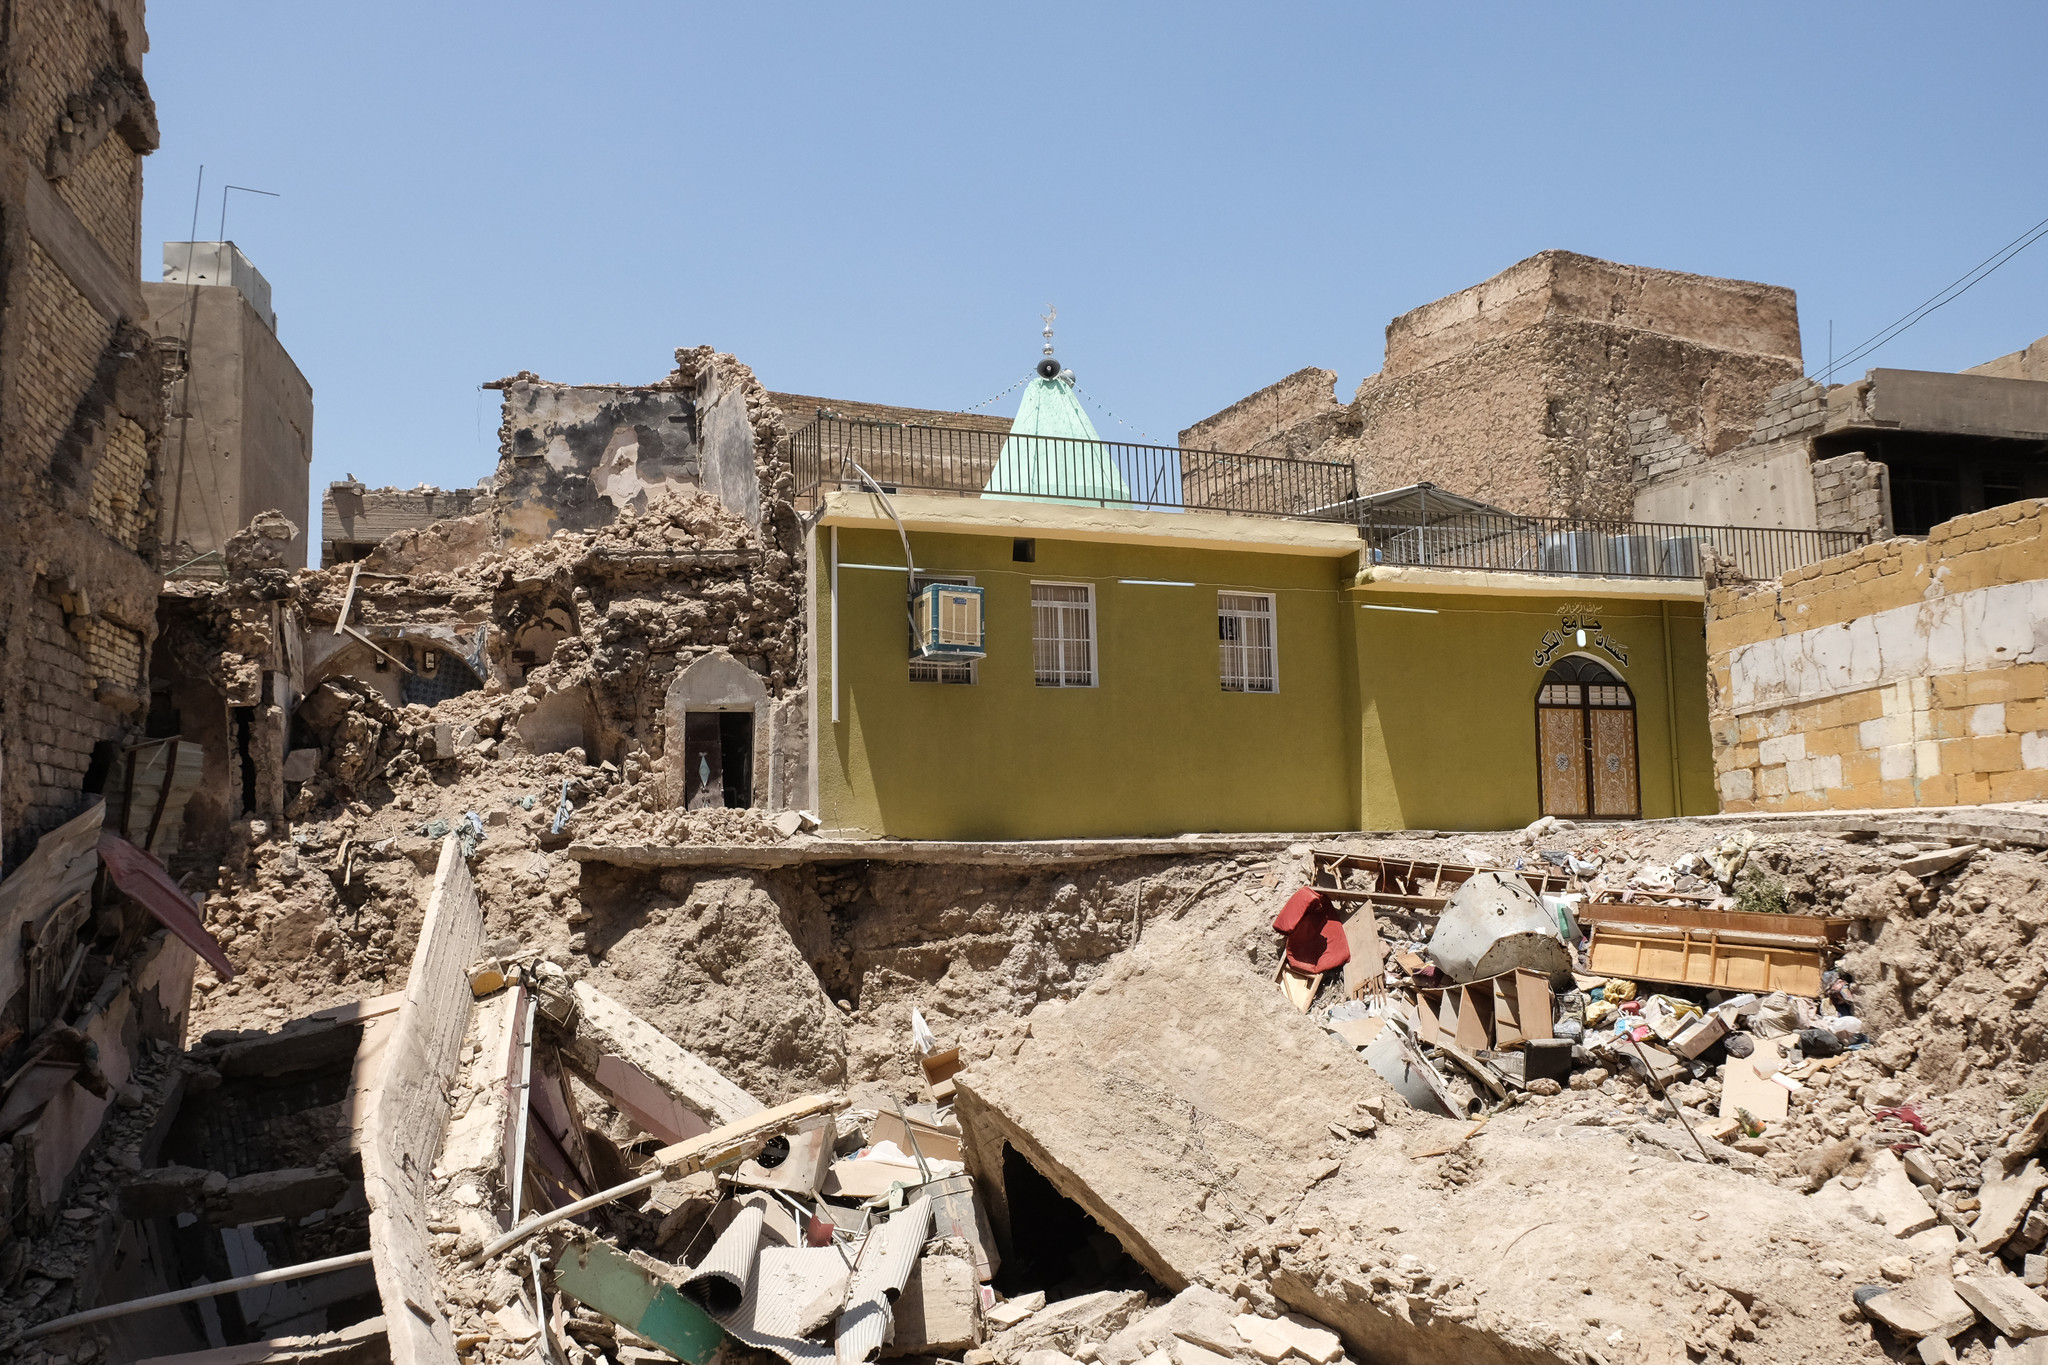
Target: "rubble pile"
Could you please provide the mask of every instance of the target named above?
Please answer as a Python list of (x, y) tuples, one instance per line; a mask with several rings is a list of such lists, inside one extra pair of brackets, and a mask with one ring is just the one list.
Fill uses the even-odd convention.
[[(1380, 841), (1090, 865), (636, 866), (568, 854), (551, 825), (567, 781), (573, 821), (634, 784), (565, 755), (518, 752), (406, 752), (423, 780), (373, 783), (321, 821), (238, 831), (206, 918), (244, 973), (194, 997), (219, 1046), (277, 1035), (318, 1001), (359, 1000), (400, 985), (437, 858), (457, 857), (475, 877), (486, 947), (465, 975), (473, 1003), (424, 1216), (439, 1303), (466, 1359), (634, 1365), (692, 1357), (644, 1302), (693, 1304), (707, 1339), (792, 1360), (837, 1352), (864, 1248), (928, 1199), (958, 1206), (925, 1228), (877, 1350), (988, 1365), (1215, 1365), (1215, 1361), (1846, 1360), (1879, 1354), (1970, 1359), (2031, 1338), (2048, 1237), (2042, 1190), (2035, 926), (2048, 920), (2041, 856), (2023, 850), (1680, 824)], [(1588, 970), (1620, 916), (1745, 915), (1743, 897), (1776, 902), (1786, 943), (1818, 942), (1815, 993), (1738, 991)], [(1456, 953), (1443, 930), (1462, 887), (1499, 897), (1518, 878), (1545, 918)], [(415, 737), (479, 719), (509, 696), (481, 688), (409, 716), (354, 693), (350, 714)], [(558, 1224), (494, 1253), (515, 1215), (512, 1156), (525, 1118), (518, 1216), (640, 1181), (586, 1225)], [(805, 1095), (824, 1106), (684, 1170), (672, 1150)], [(1461, 1046), (1443, 1003), (1477, 998), (1443, 963), (1497, 988), (1484, 1046)], [(1397, 1031), (1443, 1089), (1404, 1087), (1374, 1045)], [(1736, 1064), (1784, 1098), (1782, 1112), (1725, 1104)], [(1275, 933), (1300, 889), (1352, 895)], [(1346, 931), (1368, 909), (1379, 955)], [(1533, 1074), (1537, 1054), (1565, 1061), (1555, 1080)], [(1304, 1001), (1287, 980), (1322, 964)], [(1791, 1086), (1755, 1072), (1767, 1049)]]

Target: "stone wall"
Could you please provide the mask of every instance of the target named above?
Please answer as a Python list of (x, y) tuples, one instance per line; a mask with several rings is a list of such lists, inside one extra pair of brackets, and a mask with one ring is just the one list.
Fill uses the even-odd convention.
[(322, 501), (320, 568), (361, 559), (392, 534), (422, 530), (438, 522), (487, 512), (491, 506), (491, 490), (488, 478), (475, 487), (446, 489), (423, 485), (410, 489), (391, 487), (372, 488), (353, 480), (331, 483)]
[(494, 486), (501, 544), (533, 546), (557, 530), (586, 530), (608, 525), (624, 510), (643, 511), (658, 493), (705, 491), (759, 530), (765, 503), (763, 480), (772, 486), (779, 474), (780, 412), (748, 367), (706, 346), (676, 351), (676, 369), (664, 379), (644, 386), (551, 384), (528, 372), (487, 385), (504, 393), (499, 466)]
[(157, 144), (155, 113), (142, 77), (142, 6), (134, 0), (21, 0), (10, 10), (0, 61), (7, 116), (0, 138), (0, 871), (20, 860), (41, 833), (80, 808), (93, 743), (134, 736), (147, 695), (143, 675), (159, 583), (153, 563), (162, 423), (161, 368), (139, 320), (139, 159)]
[(1965, 369), (1962, 373), (2009, 379), (2048, 380), (2048, 337), (2042, 337), (2024, 348), (1979, 365)]
[(1181, 445), (1352, 461), (1363, 494), (1426, 481), (1525, 514), (1632, 516), (1630, 417), (1647, 409), (1662, 412), (1669, 431), (1699, 449), (1718, 454), (1744, 439), (1771, 390), (1800, 374), (1796, 309), (1791, 291), (1773, 286), (1634, 267), (1552, 250), (1523, 261), (1490, 280), (1407, 313), (1387, 326), (1386, 366), (1361, 382), (1350, 405), (1322, 404), (1313, 392), (1321, 371), (1301, 371), (1182, 432)]
[(1762, 584), (1710, 587), (1707, 620), (1716, 768), (1723, 809), (1733, 811), (1940, 805), (2048, 798), (2048, 641), (2037, 637), (2038, 622), (2048, 618), (2048, 500), (2027, 500), (1954, 519), (1935, 527), (1926, 540), (1889, 539)]
[[(1629, 420), (1629, 477), (1633, 484), (1633, 515), (1637, 520), (1701, 525), (1762, 526), (1807, 529), (1875, 529), (1879, 522), (1850, 524), (1820, 519), (1811, 469), (1811, 439), (1823, 429), (1827, 407), (1825, 386), (1801, 376), (1771, 389), (1747, 438), (1716, 452), (1699, 444), (1693, 434), (1674, 429), (1668, 414), (1655, 408), (1633, 412)], [(1830, 515), (1839, 519), (1856, 503), (1831, 504)]]

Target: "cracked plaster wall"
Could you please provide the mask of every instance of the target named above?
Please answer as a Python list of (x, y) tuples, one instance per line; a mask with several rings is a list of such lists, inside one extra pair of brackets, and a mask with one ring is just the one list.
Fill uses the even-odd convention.
[(1779, 582), (1710, 589), (1708, 625), (1716, 770), (1724, 810), (1765, 810), (1949, 804), (2048, 798), (2048, 502), (2033, 499), (1954, 519), (1921, 540), (1891, 539), (1787, 575)]

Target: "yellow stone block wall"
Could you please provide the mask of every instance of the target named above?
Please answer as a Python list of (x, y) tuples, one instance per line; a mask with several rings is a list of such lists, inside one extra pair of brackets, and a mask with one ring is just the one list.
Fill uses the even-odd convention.
[(1981, 589), (2048, 580), (2048, 500), (2027, 500), (1956, 518), (1934, 528), (1924, 540), (1892, 539), (1786, 574), (1779, 582), (1717, 587), (1707, 594), (1707, 631), (1716, 776), (1723, 810), (1735, 812), (1922, 806), (2048, 799), (2048, 663), (2014, 662), (1908, 678), (1854, 691), (1735, 712), (1732, 657), (1744, 646), (1856, 621), (1862, 617)]

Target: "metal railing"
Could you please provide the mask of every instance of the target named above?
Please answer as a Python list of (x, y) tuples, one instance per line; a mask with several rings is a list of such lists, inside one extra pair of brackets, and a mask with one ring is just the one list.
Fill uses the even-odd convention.
[(786, 441), (796, 503), (809, 511), (827, 489), (860, 487), (856, 464), (887, 491), (1010, 498), (1164, 511), (1195, 511), (1317, 520), (1358, 526), (1368, 562), (1383, 565), (1547, 574), (1568, 577), (1699, 578), (1706, 546), (1720, 561), (1753, 578), (1770, 578), (1855, 548), (1868, 540), (1862, 532), (1699, 526), (1618, 520), (1430, 510), (1426, 497), (1381, 505), (1359, 498), (1352, 464), (1125, 443), (1013, 435), (997, 430), (901, 425), (821, 417)]
[(787, 442), (796, 502), (809, 508), (824, 489), (859, 487), (856, 463), (886, 489), (965, 496), (990, 496), (1153, 510), (1180, 510), (1345, 521), (1356, 498), (1356, 469), (1348, 462), (1301, 460), (1119, 442), (1011, 435), (998, 431), (882, 424), (822, 417), (794, 434)]
[(1363, 508), (1357, 518), (1370, 563), (1397, 566), (1550, 574), (1573, 577), (1698, 578), (1704, 567), (1702, 547), (1710, 547), (1716, 558), (1752, 578), (1767, 579), (1854, 549), (1868, 540), (1863, 532), (1699, 526), (1582, 518), (1524, 516), (1501, 513), (1458, 513), (1419, 519), (1411, 509)]

